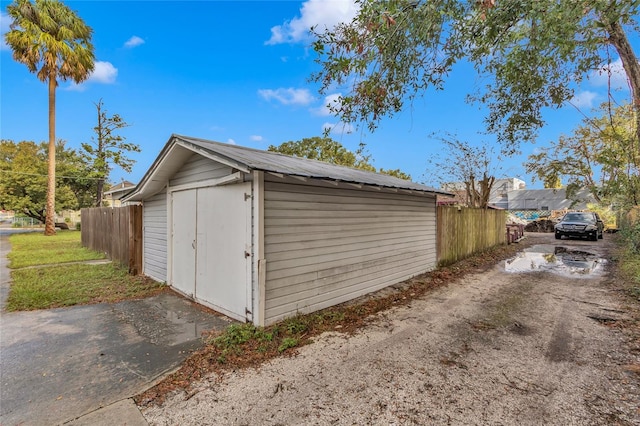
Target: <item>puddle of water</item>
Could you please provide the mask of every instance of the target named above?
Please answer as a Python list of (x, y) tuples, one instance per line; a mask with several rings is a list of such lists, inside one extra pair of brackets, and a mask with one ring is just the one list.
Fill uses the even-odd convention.
[(505, 270), (508, 272), (518, 273), (531, 272), (549, 272), (565, 276), (576, 277), (588, 277), (599, 276), (604, 273), (604, 269), (605, 259), (599, 258), (595, 254), (583, 251), (571, 250), (561, 246), (541, 245), (537, 245), (529, 248), (513, 257), (505, 262)]
[(127, 323), (133, 326), (139, 335), (154, 345), (165, 345), (172, 346), (199, 339), (204, 331), (215, 329), (223, 330), (231, 323), (228, 319), (205, 312), (196, 308), (187, 301), (174, 295), (162, 294), (151, 298), (135, 301), (122, 302), (115, 307), (120, 317)]

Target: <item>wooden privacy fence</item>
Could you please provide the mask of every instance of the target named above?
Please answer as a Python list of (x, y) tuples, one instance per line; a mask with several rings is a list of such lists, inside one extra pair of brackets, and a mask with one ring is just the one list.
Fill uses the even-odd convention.
[(494, 246), (507, 243), (506, 220), (506, 212), (502, 210), (493, 210), (474, 208), (459, 208), (455, 206), (437, 206), (437, 257), (439, 266), (450, 264), (476, 253)]
[(98, 208), (86, 208), (81, 210), (81, 240), (83, 246), (93, 250), (106, 253), (108, 257), (128, 268), (129, 273), (136, 275), (142, 271), (142, 206), (132, 206), (119, 207), (117, 208), (104, 207)]

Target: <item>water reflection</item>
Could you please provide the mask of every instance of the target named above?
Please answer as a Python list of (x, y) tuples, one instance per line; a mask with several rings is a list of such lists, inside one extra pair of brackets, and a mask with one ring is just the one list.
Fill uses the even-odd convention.
[(595, 254), (587, 252), (572, 250), (560, 246), (540, 245), (536, 245), (524, 250), (505, 262), (505, 271), (510, 272), (521, 273), (525, 272), (544, 271), (573, 277), (580, 276), (596, 276), (601, 275), (604, 271), (603, 265), (606, 263), (606, 259), (598, 258)]

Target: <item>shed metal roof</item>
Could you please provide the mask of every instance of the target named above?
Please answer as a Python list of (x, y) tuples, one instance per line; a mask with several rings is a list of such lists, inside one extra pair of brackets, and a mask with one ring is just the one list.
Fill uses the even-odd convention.
[(243, 171), (248, 172), (255, 170), (302, 177), (320, 179), (390, 188), (403, 189), (435, 194), (452, 195), (448, 192), (417, 183), (387, 175), (341, 166), (315, 160), (290, 156), (278, 153), (173, 134), (154, 163), (144, 176), (134, 192), (126, 197), (126, 201), (139, 201), (160, 191), (166, 184), (167, 179), (180, 169), (187, 157), (185, 149), (224, 163)]

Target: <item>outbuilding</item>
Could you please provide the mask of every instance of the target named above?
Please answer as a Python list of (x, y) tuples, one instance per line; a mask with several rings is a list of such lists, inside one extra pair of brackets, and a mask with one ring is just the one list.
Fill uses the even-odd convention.
[(234, 319), (267, 325), (298, 313), (307, 313), (338, 304), (397, 283), (436, 267), (436, 194), (447, 194), (433, 188), (394, 177), (276, 153), (177, 135), (172, 136), (136, 188), (125, 200), (143, 204), (143, 273), (153, 279), (167, 283), (179, 292)]

